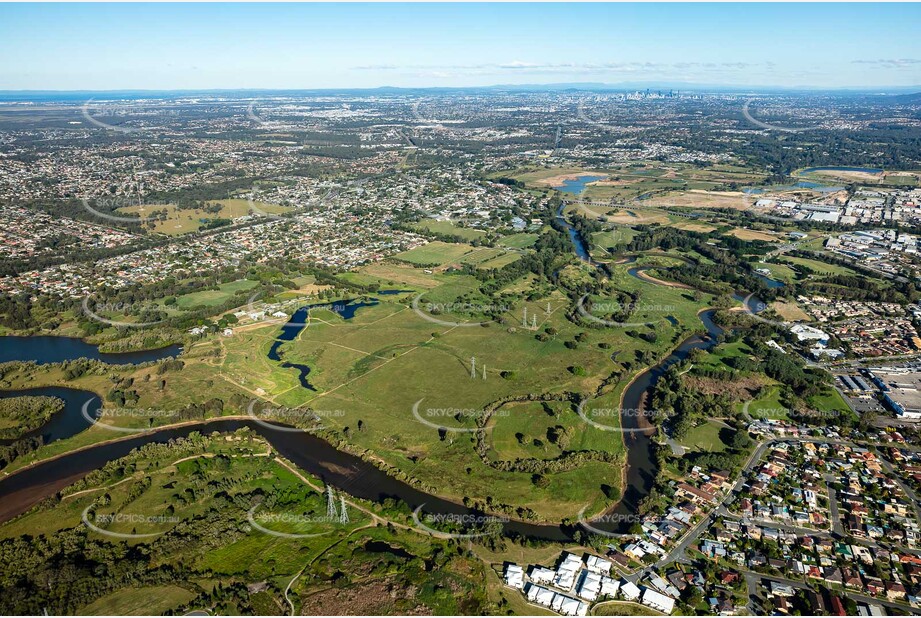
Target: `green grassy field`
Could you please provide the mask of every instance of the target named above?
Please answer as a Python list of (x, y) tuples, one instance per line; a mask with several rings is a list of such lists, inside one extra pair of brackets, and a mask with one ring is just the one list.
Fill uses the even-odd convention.
[(501, 237), (498, 241), (499, 245), (507, 247), (520, 249), (529, 248), (534, 245), (539, 235), (535, 233), (519, 233)]
[(129, 587), (107, 595), (80, 609), (79, 613), (83, 615), (160, 615), (171, 609), (184, 605), (194, 599), (196, 594), (184, 588), (174, 585), (163, 586)]
[[(619, 469), (559, 473), (546, 491), (534, 488), (529, 474), (501, 473), (484, 464), (474, 453), (469, 435), (457, 434), (440, 441), (436, 431), (418, 423), (412, 416), (413, 404), (421, 399), (425, 407), (481, 410), (500, 398), (531, 393), (591, 392), (601, 377), (620, 367), (597, 344), (602, 341), (610, 343), (620, 359), (631, 359), (635, 349), (664, 350), (689, 329), (699, 328), (697, 306), (683, 291), (644, 283), (626, 275), (626, 268), (616, 267), (617, 284), (641, 290), (651, 307), (636, 317), (658, 321), (659, 342), (649, 345), (620, 331), (586, 330), (587, 340), (571, 350), (562, 345), (582, 329), (562, 317), (566, 301), (558, 295), (508, 307), (501, 324), (463, 328), (437, 325), (422, 319), (404, 305), (388, 301), (359, 311), (351, 321), (330, 314), (318, 320), (282, 349), (286, 359), (311, 366), (310, 380), (318, 392), (312, 393), (296, 386), (295, 370), (273, 369), (264, 356), (273, 331), (245, 334), (223, 343), (228, 351), (222, 370), (236, 381), (249, 378), (248, 387), (258, 387), (279, 403), (346, 410), (340, 425), (354, 428), (361, 420), (362, 432), (350, 432), (348, 440), (363, 449), (371, 449), (388, 463), (453, 498), (482, 496), (482, 487), (492, 487), (494, 499), (527, 506), (549, 518), (564, 516), (587, 500), (602, 504), (597, 484), (590, 482), (580, 487), (574, 477), (617, 479)], [(423, 296), (423, 303), (449, 303), (477, 287), (470, 277), (452, 276)], [(570, 442), (582, 448), (623, 448), (615, 435), (599, 432), (592, 436), (583, 431)], [(539, 331), (551, 325), (557, 333), (546, 341), (538, 341), (532, 331), (520, 327), (524, 309), (537, 318)], [(500, 449), (509, 444), (507, 427), (499, 420)], [(470, 357), (477, 357), (478, 379), (470, 379)], [(677, 330), (664, 319), (666, 312), (680, 322)], [(406, 376), (429, 375), (429, 379), (406, 383)], [(583, 367), (585, 376), (570, 373), (569, 366)], [(469, 468), (471, 473), (457, 476), (449, 471)], [(469, 321), (468, 316), (458, 315), (454, 318)], [(487, 380), (480, 377), (485, 366)], [(551, 448), (543, 454), (554, 456)]]
[(755, 262), (751, 264), (755, 268), (765, 268), (769, 270), (773, 279), (785, 282), (792, 282), (796, 280), (796, 274), (794, 270), (788, 266), (782, 264), (761, 262)]
[(587, 185), (584, 196), (587, 200), (605, 202), (612, 200), (616, 202), (627, 202), (643, 196), (664, 195), (691, 190), (714, 191), (734, 183), (740, 186), (755, 184), (764, 178), (764, 174), (739, 166), (720, 164), (704, 167), (699, 167), (689, 164), (650, 161), (615, 165), (605, 169), (585, 169), (569, 167), (559, 168), (523, 168), (513, 173), (504, 172), (500, 175), (513, 177), (534, 188), (547, 188), (563, 176), (581, 174), (604, 174), (608, 176), (604, 181)]
[(499, 269), (522, 258), (520, 253), (508, 252), (496, 256), (487, 260), (477, 262), (477, 268), (482, 269)]
[(140, 217), (149, 217), (153, 212), (166, 210), (165, 219), (152, 222), (152, 231), (169, 235), (181, 235), (196, 231), (201, 228), (202, 220), (213, 219), (235, 219), (253, 213), (253, 207), (257, 208), (264, 213), (271, 214), (280, 214), (290, 211), (288, 207), (255, 201), (251, 204), (249, 200), (243, 199), (225, 199), (208, 202), (213, 205), (220, 205), (220, 210), (216, 212), (208, 212), (203, 209), (185, 209), (181, 210), (172, 205), (144, 205), (125, 207), (118, 209), (118, 213), (133, 215)]
[(857, 275), (856, 271), (845, 267), (827, 263), (813, 259), (789, 256), (778, 258), (780, 262), (805, 266), (821, 274), (840, 275), (838, 274), (849, 275)]
[(841, 414), (853, 414), (847, 404), (842, 397), (836, 390), (829, 388), (821, 394), (811, 397), (808, 401), (815, 409), (822, 413)]
[[(751, 417), (761, 419), (788, 420), (789, 416), (786, 408), (780, 399), (781, 389), (779, 385), (773, 385), (765, 388), (759, 396), (747, 404), (747, 412)], [(745, 404), (739, 404), (737, 408), (741, 411), (745, 406)]]
[(223, 303), (239, 291), (245, 291), (250, 290), (258, 286), (258, 282), (245, 279), (235, 281), (219, 285), (217, 290), (207, 290), (184, 295), (177, 298), (177, 306), (182, 309), (189, 309), (200, 306), (211, 307), (217, 306)]
[(485, 233), (479, 230), (459, 226), (449, 221), (426, 219), (413, 226), (421, 230), (426, 230), (440, 234), (456, 236), (468, 241), (483, 237)]
[(693, 451), (706, 452), (721, 452), (726, 450), (727, 446), (720, 438), (720, 431), (727, 431), (723, 425), (714, 421), (706, 421), (701, 424), (688, 430), (687, 434), (679, 443)]
[(463, 257), (478, 250), (468, 245), (446, 243), (439, 241), (435, 241), (393, 256), (397, 260), (414, 264), (424, 265), (431, 264), (444, 265), (457, 262)]

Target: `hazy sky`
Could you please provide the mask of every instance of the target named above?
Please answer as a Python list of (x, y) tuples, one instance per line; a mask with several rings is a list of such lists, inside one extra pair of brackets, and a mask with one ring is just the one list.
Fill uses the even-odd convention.
[(569, 82), (658, 82), (780, 86), (867, 87), (921, 85), (921, 4), (903, 4), (377, 4), (1, 4), (0, 9), (0, 90), (35, 89), (134, 89), (299, 88), (402, 86), (451, 86)]

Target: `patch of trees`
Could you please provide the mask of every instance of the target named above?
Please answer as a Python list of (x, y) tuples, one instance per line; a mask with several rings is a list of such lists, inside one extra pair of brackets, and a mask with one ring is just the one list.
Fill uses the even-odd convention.
[(0, 440), (14, 439), (45, 424), (55, 414), (64, 409), (64, 401), (56, 397), (38, 396), (20, 396), (0, 399), (0, 418), (10, 422), (11, 426), (0, 428)]

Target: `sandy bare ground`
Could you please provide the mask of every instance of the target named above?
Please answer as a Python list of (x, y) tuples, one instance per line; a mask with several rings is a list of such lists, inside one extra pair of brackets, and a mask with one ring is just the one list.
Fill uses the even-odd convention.
[(639, 278), (654, 284), (675, 288), (693, 290), (693, 287), (685, 284), (659, 279), (650, 275), (644, 271), (637, 271), (636, 275)]
[(668, 223), (668, 218), (664, 213), (658, 212), (645, 212), (630, 209), (632, 210), (622, 210), (617, 214), (607, 216), (607, 220), (612, 223), (619, 224), (633, 225), (651, 223)]
[(311, 284), (307, 284), (297, 289), (297, 291), (310, 295), (317, 294), (317, 293), (331, 288), (333, 286), (327, 285)]
[(794, 303), (789, 303), (780, 301), (771, 302), (770, 308), (776, 312), (782, 319), (789, 321), (809, 321), (811, 318), (799, 306)]
[(884, 174), (877, 174), (858, 171), (851, 171), (827, 171), (810, 173), (809, 176), (816, 177), (839, 179), (849, 182), (857, 182), (876, 183), (882, 181)]
[(735, 228), (728, 233), (731, 235), (742, 240), (761, 240), (769, 242), (779, 242), (780, 239), (775, 235), (765, 232), (740, 228)]
[(672, 226), (678, 229), (690, 231), (697, 232), (707, 233), (716, 229), (716, 227), (711, 225), (704, 224), (698, 223), (686, 223), (682, 222), (680, 223), (676, 223)]
[(645, 201), (650, 206), (671, 207), (724, 208), (731, 208), (741, 210), (747, 209), (751, 205), (752, 201), (750, 197), (742, 192), (715, 192), (693, 189), (688, 191), (672, 193), (665, 195), (652, 197)]
[[(582, 176), (591, 175), (603, 175), (599, 173), (588, 171), (580, 172), (562, 174), (534, 181), (534, 184), (544, 186), (554, 187), (562, 185), (564, 181), (571, 180), (576, 180)], [(588, 185), (596, 184), (594, 183), (588, 183)]]

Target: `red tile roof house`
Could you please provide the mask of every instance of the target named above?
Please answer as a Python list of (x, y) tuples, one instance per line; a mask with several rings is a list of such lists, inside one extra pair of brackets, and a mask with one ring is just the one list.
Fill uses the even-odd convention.
[(844, 586), (850, 587), (858, 590), (863, 589), (863, 584), (857, 572), (847, 568), (842, 568), (842, 581)]
[(906, 595), (906, 590), (904, 586), (900, 583), (896, 582), (886, 582), (886, 595), (890, 600), (903, 599)]
[(676, 497), (687, 497), (692, 500), (699, 503), (701, 502), (705, 503), (713, 501), (716, 497), (714, 495), (685, 483), (679, 483), (676, 490)]
[(865, 579), (865, 588), (869, 594), (875, 596), (884, 593), (884, 587), (883, 583), (881, 579), (875, 577), (871, 577), (867, 576)]
[(841, 600), (838, 596), (832, 594), (830, 597), (830, 614), (837, 616), (847, 616), (848, 614)]
[(739, 573), (731, 571), (725, 571), (720, 574), (720, 580), (723, 585), (730, 585), (739, 580)]

